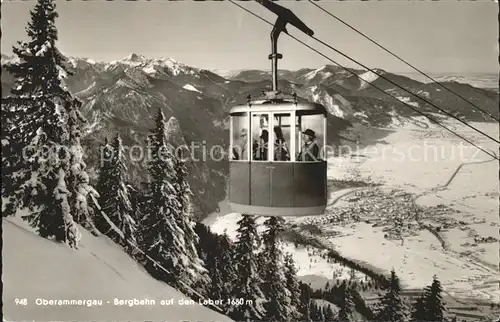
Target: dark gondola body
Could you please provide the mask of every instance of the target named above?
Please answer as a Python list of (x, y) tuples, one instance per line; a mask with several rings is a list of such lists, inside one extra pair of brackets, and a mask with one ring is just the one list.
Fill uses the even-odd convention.
[(306, 216), (323, 214), (326, 207), (327, 197), (326, 126), (326, 110), (324, 106), (299, 98), (295, 94), (287, 95), (278, 91), (278, 62), (283, 56), (277, 52), (277, 42), (281, 32), (287, 32), (286, 25), (291, 24), (309, 36), (315, 33), (288, 9), (268, 0), (257, 1), (278, 16), (271, 34), (271, 46), (272, 52), (269, 56), (272, 72), (272, 91), (265, 92), (262, 98), (247, 98), (247, 104), (233, 107), (230, 113), (230, 163), (229, 200), (232, 211), (248, 215), (273, 216)]
[[(246, 146), (251, 147), (254, 140), (262, 130), (256, 123), (252, 124), (252, 120), (262, 119), (273, 120), (264, 129), (269, 129), (279, 127), (284, 127), (288, 135), (286, 140), (289, 156), (287, 160), (279, 160), (276, 156), (277, 144), (272, 148), (270, 143), (266, 158), (258, 160), (251, 150), (247, 149), (241, 157), (233, 158), (230, 163), (229, 200), (232, 211), (240, 213), (267, 216), (296, 216), (319, 215), (323, 214), (326, 206), (327, 198), (327, 164), (324, 155), (326, 143), (326, 109), (320, 104), (310, 102), (277, 95), (278, 98), (249, 101), (247, 105), (241, 105), (234, 107), (231, 111), (231, 148), (234, 149), (241, 128), (250, 129), (244, 132), (248, 134)], [(302, 121), (313, 120), (321, 151), (315, 160), (306, 160), (299, 156), (299, 148), (303, 145), (300, 137), (305, 129)], [(275, 131), (269, 130), (268, 142), (276, 142)], [(296, 126), (291, 126), (291, 120), (296, 120)], [(288, 120), (287, 125), (281, 122), (284, 118)], [(312, 123), (310, 121), (307, 128), (311, 128)]]

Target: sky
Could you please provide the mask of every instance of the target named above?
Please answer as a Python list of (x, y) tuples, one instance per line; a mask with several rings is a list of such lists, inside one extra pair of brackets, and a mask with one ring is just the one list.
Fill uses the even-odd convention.
[[(270, 69), (270, 63), (267, 56), (270, 52), (270, 32), (272, 27), (227, 1), (216, 2), (172, 1), (159, 0), (134, 2), (93, 0), (88, 2), (56, 0), (59, 17), (56, 22), (59, 33), (58, 48), (67, 56), (84, 57), (107, 62), (120, 59), (134, 53), (154, 58), (169, 57), (191, 66), (209, 69)], [(390, 1), (317, 1), (319, 5), (355, 27), (423, 71), (431, 73), (448, 73), (498, 72), (498, 4), (490, 1), (414, 1), (394, 0)], [(412, 72), (410, 68), (319, 9), (307, 1), (279, 1), (279, 4), (290, 9), (315, 32), (315, 36), (371, 68), (380, 68), (393, 72)], [(12, 54), (12, 46), (16, 41), (26, 39), (25, 27), (35, 2), (14, 0), (2, 2), (2, 53)], [(278, 50), (284, 56), (279, 65), (280, 69), (318, 68), (332, 62), (282, 34), (279, 39)], [(361, 68), (313, 40), (290, 25), (287, 31), (344, 66)], [(274, 22), (277, 16), (254, 1), (238, 1), (239, 4), (268, 20)]]

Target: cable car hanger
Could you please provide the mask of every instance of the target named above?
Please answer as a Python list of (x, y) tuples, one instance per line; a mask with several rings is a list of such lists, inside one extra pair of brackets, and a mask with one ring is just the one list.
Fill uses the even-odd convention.
[[(264, 92), (267, 99), (276, 99), (280, 92), (278, 89), (278, 60), (283, 58), (283, 55), (277, 52), (277, 44), (279, 36), (282, 32), (288, 33), (285, 26), (289, 23), (306, 34), (312, 37), (315, 33), (309, 28), (289, 9), (281, 6), (269, 0), (255, 0), (260, 4), (277, 15), (278, 17), (271, 32), (271, 43), (272, 53), (268, 56), (270, 60), (272, 60), (272, 92)], [(292, 95), (295, 102), (296, 100), (296, 95)]]

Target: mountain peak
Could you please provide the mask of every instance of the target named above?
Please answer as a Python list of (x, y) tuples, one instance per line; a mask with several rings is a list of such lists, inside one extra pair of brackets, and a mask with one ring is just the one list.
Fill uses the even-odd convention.
[(126, 57), (121, 60), (125, 61), (136, 62), (141, 62), (147, 59), (146, 58), (146, 57), (142, 55), (135, 53), (131, 53)]
[(170, 57), (150, 58), (140, 54), (134, 53), (132, 53), (127, 56), (121, 59), (120, 61), (122, 62), (143, 63), (170, 64), (183, 65), (185, 65), (181, 63)]
[(179, 62), (172, 58), (167, 58), (163, 57), (159, 58), (149, 58), (143, 55), (135, 53), (131, 53), (131, 54), (124, 58), (120, 60), (111, 62), (110, 65), (126, 65), (132, 67), (141, 67), (146, 74), (155, 75), (164, 73), (165, 70), (169, 70), (172, 75), (176, 76), (182, 74), (193, 74), (197, 69), (188, 66), (184, 64)]
[(330, 64), (326, 64), (316, 70), (318, 71), (325, 71), (334, 72), (339, 70), (341, 68), (338, 66)]

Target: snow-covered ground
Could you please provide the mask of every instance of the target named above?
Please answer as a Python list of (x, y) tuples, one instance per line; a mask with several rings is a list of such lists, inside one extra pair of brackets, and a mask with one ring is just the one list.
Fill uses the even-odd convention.
[[(74, 250), (35, 235), (27, 225), (18, 218), (2, 220), (3, 236), (3, 313), (4, 321), (156, 321), (231, 321), (230, 319), (196, 303), (189, 303), (184, 295), (167, 285), (153, 279), (133, 260), (115, 244), (105, 237), (95, 237), (82, 229), (82, 242), (79, 250)], [(65, 301), (82, 300), (84, 305), (70, 305), (44, 304), (43, 300)], [(115, 300), (132, 301), (132, 306), (125, 302), (115, 304)], [(143, 301), (142, 305), (133, 305), (133, 299)], [(155, 300), (155, 304), (144, 302), (146, 300)]]
[(196, 92), (201, 93), (201, 92), (192, 85), (191, 84), (187, 84), (182, 87), (187, 90)]
[(361, 83), (359, 90), (361, 90), (367, 88), (370, 84), (371, 83), (378, 79), (379, 77), (380, 76), (375, 73), (370, 71), (368, 71), (358, 76), (363, 80)]
[[(416, 204), (425, 207), (441, 205), (446, 211), (435, 220), (446, 218), (463, 222), (458, 226), (442, 230), (438, 233), (444, 240), (445, 248), (439, 239), (426, 229), (417, 230), (403, 241), (385, 239), (383, 228), (360, 222), (347, 225), (331, 224), (330, 228), (321, 222), (320, 227), (324, 230), (331, 228), (341, 234), (321, 237), (324, 241), (336, 248), (343, 256), (365, 262), (387, 273), (394, 267), (406, 287), (415, 288), (428, 285), (435, 273), (440, 279), (447, 293), (458, 298), (475, 298), (499, 302), (498, 242), (486, 243), (474, 242), (474, 237), (489, 237), (498, 238), (498, 212), (499, 208), (498, 163), (488, 156), (435, 124), (427, 124), (429, 128), (409, 124), (388, 134), (377, 142), (373, 142), (374, 133), (381, 130), (358, 126), (353, 130), (359, 137), (360, 143), (371, 142), (367, 146), (343, 156), (330, 158), (328, 164), (328, 176), (332, 179), (345, 179), (370, 181), (381, 184), (384, 189), (395, 189), (412, 194)], [(326, 267), (325, 260), (315, 262), (303, 257), (300, 249), (293, 254), (301, 269), (299, 275), (317, 275), (331, 278), (333, 269)], [(487, 150), (499, 151), (495, 143), (457, 122), (446, 121), (448, 126)], [(210, 219), (209, 223), (214, 230), (221, 232), (225, 230), (230, 234), (235, 228), (238, 215), (233, 214)], [(472, 125), (493, 137), (499, 138), (498, 124), (473, 123)], [(328, 213), (334, 213), (338, 207), (349, 207), (350, 203), (345, 196), (328, 209)], [(330, 192), (331, 199), (336, 199), (352, 190)], [(431, 225), (440, 226), (439, 222), (433, 222), (433, 218), (425, 218)], [(292, 220), (298, 223), (312, 219), (305, 217)]]
[[(465, 221), (466, 225), (445, 230), (440, 234), (449, 246), (448, 250), (443, 250), (438, 240), (427, 231), (421, 231), (419, 235), (406, 240), (403, 247), (396, 241), (392, 242), (385, 240), (383, 234), (379, 229), (363, 224), (355, 225), (351, 235), (332, 240), (340, 252), (346, 256), (365, 261), (375, 266), (388, 270), (395, 267), (404, 282), (412, 288), (428, 284), (434, 273), (443, 281), (445, 289), (456, 296), (474, 296), (499, 302), (498, 279), (498, 242), (474, 244), (474, 229), (480, 237), (491, 237), (498, 238), (498, 201), (499, 195), (498, 176), (499, 170), (497, 161), (443, 129), (433, 125), (429, 130), (409, 128), (399, 129), (383, 139), (384, 143), (375, 145), (362, 152), (366, 158), (356, 164), (355, 171), (362, 179), (369, 178), (392, 188), (397, 188), (416, 195), (416, 203), (422, 206), (431, 206), (442, 205), (458, 211), (450, 214), (454, 220)], [(447, 125), (488, 151), (498, 151), (498, 145), (463, 125), (448, 121)], [(493, 137), (498, 138), (498, 125), (477, 123), (471, 124)], [(348, 167), (335, 167), (335, 163), (351, 163), (338, 157), (330, 165), (338, 174)], [(379, 245), (377, 251), (365, 251), (374, 245)], [(350, 176), (347, 170), (341, 176)], [(467, 242), (472, 245), (463, 245)]]

